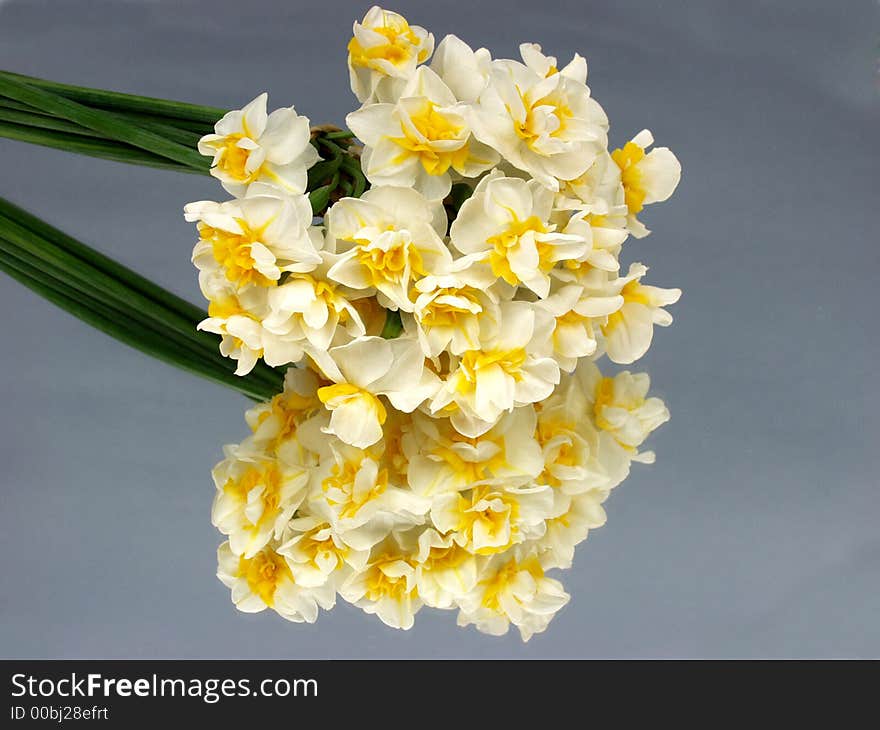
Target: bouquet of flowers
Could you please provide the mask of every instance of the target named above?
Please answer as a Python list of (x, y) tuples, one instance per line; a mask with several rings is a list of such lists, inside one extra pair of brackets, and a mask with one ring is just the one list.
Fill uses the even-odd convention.
[[(627, 365), (643, 356), (681, 291), (643, 284), (647, 267), (637, 262), (622, 270), (619, 257), (626, 240), (649, 234), (640, 217), (645, 206), (669, 198), (680, 179), (680, 163), (645, 130), (609, 152), (607, 116), (586, 85), (587, 63), (579, 54), (562, 67), (536, 44), (520, 45), (521, 60), (496, 59), (450, 34), (436, 46), (432, 34), (395, 13), (374, 6), (355, 27), (347, 52), (351, 87), (361, 106), (346, 117), (347, 129), (312, 125), (291, 106), (269, 112), (266, 93), (229, 112), (0, 74), (0, 135), (114, 159), (214, 175), (225, 200), (189, 203), (184, 212), (199, 234), (192, 256), (208, 315), (7, 203), (0, 203), (0, 268), (82, 318), (149, 353), (234, 387), (258, 402), (244, 415), (251, 433), (214, 468), (213, 523), (227, 539), (218, 549), (219, 575), (240, 611), (273, 610), (290, 621), (313, 622), (340, 597), (396, 628), (409, 629), (422, 606), (458, 610), (458, 622), (491, 634), (505, 634), (512, 623), (526, 640), (544, 629), (570, 596), (548, 571), (570, 567), (576, 546), (605, 521), (603, 503), (636, 462), (654, 461), (641, 444), (670, 415), (643, 373), (601, 374), (597, 360)], [(139, 334), (118, 322), (121, 315), (144, 327)]]

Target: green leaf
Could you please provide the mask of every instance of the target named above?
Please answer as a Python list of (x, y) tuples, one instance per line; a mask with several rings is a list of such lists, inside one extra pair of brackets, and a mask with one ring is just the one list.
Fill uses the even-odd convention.
[(224, 371), (211, 363), (181, 351), (163, 338), (154, 334), (135, 330), (115, 320), (105, 307), (72, 288), (59, 282), (52, 286), (41, 280), (41, 271), (16, 260), (0, 250), (0, 269), (33, 291), (71, 314), (120, 341), (146, 354), (182, 369), (234, 389), (257, 401), (269, 400), (278, 391), (253, 380), (236, 376), (230, 371)]
[(60, 83), (0, 70), (0, 77), (4, 77), (42, 89), (89, 106), (105, 109), (151, 115), (181, 121), (186, 121), (213, 126), (227, 111), (219, 108), (104, 90)]
[(8, 74), (0, 73), (0, 95), (70, 121), (90, 130), (100, 133), (106, 137), (144, 150), (198, 170), (208, 170), (211, 163), (196, 150), (168, 139), (164, 136), (104, 111), (93, 109), (66, 98), (40, 88), (30, 86), (13, 78)]
[(156, 168), (173, 170), (190, 174), (208, 174), (208, 169), (196, 169), (121, 143), (51, 130), (0, 121), (0, 137), (6, 138), (98, 158)]
[[(81, 295), (87, 303), (96, 303), (103, 307), (99, 314), (122, 323), (135, 332), (141, 331), (161, 336), (172, 349), (212, 364), (225, 373), (235, 366), (218, 352), (219, 338), (215, 335), (197, 330), (197, 324), (207, 316), (205, 312), (138, 275), (132, 271), (0, 198), (0, 248), (6, 256), (39, 272), (38, 277), (43, 285), (57, 288), (59, 284)], [(248, 378), (268, 387), (274, 392), (280, 392), (284, 373), (259, 362)]]

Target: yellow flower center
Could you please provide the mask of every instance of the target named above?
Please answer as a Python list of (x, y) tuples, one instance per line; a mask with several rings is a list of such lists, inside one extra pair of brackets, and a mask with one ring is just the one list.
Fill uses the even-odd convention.
[(260, 240), (263, 230), (252, 230), (245, 221), (238, 219), (238, 223), (242, 233), (235, 233), (212, 227), (204, 223), (199, 223), (198, 227), (200, 238), (211, 245), (214, 258), (225, 270), (226, 278), (231, 282), (240, 286), (251, 284), (267, 287), (276, 286), (278, 282), (265, 276), (256, 269), (256, 262), (251, 253), (252, 245)]
[(220, 157), (216, 167), (224, 172), (229, 177), (240, 182), (249, 183), (256, 179), (260, 172), (259, 168), (248, 174), (246, 167), (251, 151), (238, 146), (239, 141), (248, 137), (247, 133), (235, 133), (224, 138), (222, 149), (223, 153)]
[(643, 209), (646, 193), (642, 184), (642, 175), (637, 163), (645, 157), (645, 150), (634, 142), (630, 141), (622, 148), (618, 148), (611, 153), (611, 157), (621, 170), (621, 178), (625, 193), (625, 202), (630, 213), (636, 214)]
[(329, 558), (335, 559), (337, 565), (341, 565), (349, 552), (348, 548), (338, 546), (329, 533), (324, 539), (317, 539), (317, 534), (326, 530), (328, 524), (323, 524), (310, 531), (299, 543), (299, 547), (305, 554), (314, 568), (319, 568), (318, 559), (323, 558), (325, 562)]
[[(649, 305), (650, 299), (644, 290), (644, 287), (636, 280), (628, 282), (622, 289), (620, 293), (623, 298), (625, 303), (635, 303)], [(601, 326), (602, 331), (606, 334), (612, 331), (623, 323), (624, 317), (621, 310), (617, 310), (608, 316), (606, 324)]]
[[(461, 134), (463, 127), (439, 111), (434, 103), (426, 99), (417, 113), (410, 116), (410, 120), (422, 139), (406, 126), (403, 127), (404, 137), (391, 137), (392, 141), (405, 150), (418, 156), (422, 165), (429, 175), (441, 175), (447, 172), (450, 167), (462, 168), (470, 154), (466, 140), (457, 150), (441, 151), (435, 149), (431, 142), (457, 140)], [(407, 155), (401, 155), (396, 161), (401, 164)]]
[[(504, 231), (488, 238), (487, 243), (491, 248), (489, 255), (489, 262), (494, 275), (503, 279), (509, 284), (515, 286), (521, 282), (511, 269), (508, 258), (510, 250), (518, 246), (522, 236), (529, 232), (538, 233), (544, 233), (548, 230), (537, 216), (531, 216), (524, 220), (514, 219)], [(542, 249), (539, 244), (539, 254)]]
[(527, 357), (525, 350), (520, 348), (504, 351), (490, 351), (486, 352), (478, 350), (466, 351), (462, 357), (460, 364), (460, 368), (465, 381), (469, 384), (475, 386), (478, 373), (481, 369), (496, 365), (500, 367), (506, 374), (518, 381), (523, 377), (521, 371)]
[[(440, 326), (451, 327), (456, 327), (459, 323), (460, 318), (471, 316), (482, 311), (482, 307), (479, 303), (477, 290), (470, 287), (446, 288), (438, 289), (434, 294), (429, 304), (423, 308), (419, 314), (419, 320), (422, 325), (428, 327)], [(470, 303), (471, 307), (457, 301), (463, 299)]]
[(454, 569), (460, 566), (469, 559), (469, 554), (465, 549), (453, 542), (449, 547), (431, 547), (428, 555), (421, 567), (429, 571)]
[(457, 432), (453, 432), (450, 445), (439, 445), (431, 451), (430, 458), (436, 457), (444, 461), (453, 471), (463, 484), (471, 485), (488, 478), (497, 473), (507, 465), (505, 451), (503, 447), (496, 450), (494, 455), (482, 461), (473, 461), (465, 459), (453, 446), (457, 444), (466, 444), (476, 449), (480, 444), (491, 443), (501, 445), (486, 434), (476, 438), (463, 436)]
[(335, 408), (354, 398), (361, 399), (366, 407), (375, 413), (380, 424), (384, 424), (387, 418), (387, 411), (379, 398), (367, 391), (349, 383), (340, 383), (334, 385), (321, 387), (317, 391), (318, 398), (331, 409)]
[(415, 585), (408, 589), (409, 580), (406, 575), (388, 574), (392, 572), (396, 573), (396, 564), (402, 560), (401, 556), (387, 554), (382, 556), (369, 568), (366, 580), (366, 597), (371, 601), (377, 601), (384, 597), (390, 598), (398, 603), (415, 596), (417, 590)]
[[(490, 486), (482, 486), (473, 489), (469, 498), (459, 495), (458, 500), (459, 520), (456, 530), (466, 535), (472, 540), (475, 526), (478, 522), (492, 541), (509, 527), (510, 529), (509, 538), (505, 544), (485, 546), (473, 551), (480, 555), (491, 555), (508, 549), (514, 544), (516, 532), (516, 524), (519, 517), (519, 506), (516, 499), (503, 492), (494, 492)], [(504, 506), (500, 509), (488, 508), (476, 509), (481, 501), (500, 500)]]
[(260, 597), (267, 606), (273, 607), (275, 594), (280, 584), (286, 580), (293, 581), (293, 576), (285, 558), (268, 548), (249, 559), (243, 557), (239, 558), (238, 574), (246, 579), (249, 587), (252, 592)]
[(275, 417), (277, 432), (269, 446), (270, 453), (275, 453), (280, 446), (294, 436), (300, 423), (313, 414), (317, 407), (317, 403), (315, 399), (303, 396), (293, 391), (289, 391), (275, 395), (269, 403), (269, 408), (260, 415), (257, 426), (263, 423), (270, 417)]
[(263, 511), (256, 526), (275, 519), (279, 512), (282, 478), (279, 468), (273, 461), (261, 466), (252, 466), (246, 469), (238, 479), (228, 479), (223, 488), (224, 492), (242, 503), (246, 503), (250, 492), (256, 487), (262, 485), (263, 490), (260, 498), (263, 506)]
[[(350, 63), (354, 66), (366, 67), (378, 70), (383, 70), (379, 61), (387, 61), (396, 66), (406, 63), (411, 57), (414, 50), (420, 42), (418, 37), (406, 21), (399, 22), (385, 20), (390, 24), (368, 28), (370, 30), (383, 36), (388, 42), (364, 48), (354, 36), (347, 45), (350, 56)], [(427, 49), (419, 49), (416, 61), (420, 63), (427, 59)]]
[(355, 494), (355, 483), (360, 467), (360, 463), (346, 461), (341, 465), (337, 463), (333, 467), (330, 474), (322, 483), (322, 490), (328, 493), (326, 499), (331, 506), (343, 505), (339, 517), (346, 518), (353, 518), (364, 505), (383, 494), (389, 486), (388, 470), (383, 468), (378, 471), (375, 482), (369, 490), (360, 494)]
[(360, 264), (368, 270), (373, 287), (384, 282), (401, 283), (409, 263), (410, 272), (424, 277), (425, 272), (420, 254), (407, 235), (398, 234), (385, 246), (373, 244), (369, 241), (360, 240), (356, 241), (358, 245), (356, 257)]
[(545, 576), (537, 558), (530, 558), (522, 563), (512, 560), (489, 579), (480, 582), (484, 589), (482, 603), (483, 607), (499, 613), (503, 612), (500, 602), (500, 596), (521, 571), (528, 571), (537, 581)]
[[(519, 138), (523, 140), (530, 149), (534, 149), (543, 135), (556, 139), (565, 133), (569, 120), (573, 117), (573, 113), (567, 102), (557, 91), (539, 99), (530, 99), (528, 93), (524, 94), (517, 87), (525, 112), (525, 117), (514, 121), (514, 130)], [(508, 112), (511, 111), (508, 105)]]

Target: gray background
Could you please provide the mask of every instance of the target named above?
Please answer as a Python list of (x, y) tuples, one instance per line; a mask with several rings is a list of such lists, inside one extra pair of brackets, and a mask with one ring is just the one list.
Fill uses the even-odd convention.
[[(223, 444), (245, 436), (243, 397), (140, 356), (73, 319), (6, 278), (0, 279), (3, 330), (0, 351), (0, 656), (12, 657), (880, 657), (880, 499), (878, 495), (877, 186), (876, 8), (873, 2), (633, 2), (399, 2), (395, 7), (439, 37), (451, 31), (499, 56), (514, 56), (519, 40), (537, 41), (564, 60), (578, 50), (588, 57), (593, 93), (607, 109), (618, 145), (646, 125), (679, 155), (685, 174), (675, 198), (644, 216), (655, 234), (627, 250), (651, 266), (651, 282), (685, 289), (671, 329), (660, 331), (644, 365), (674, 417), (652, 440), (659, 463), (637, 469), (608, 503), (609, 522), (578, 549), (575, 566), (563, 578), (573, 598), (548, 631), (524, 645), (512, 634), (500, 639), (456, 628), (453, 613), (424, 610), (410, 633), (393, 631), (343, 603), (312, 626), (237, 613), (214, 575), (218, 535), (210, 524), (211, 470)], [(367, 3), (212, 0), (140, 2), (9, 0), (0, 4), (0, 67), (76, 83), (236, 108), (266, 88), (275, 107), (292, 103), (316, 122), (341, 121), (355, 103), (349, 92), (344, 57), (351, 24)], [(0, 193), (196, 302), (200, 299), (189, 257), (194, 233), (180, 213), (184, 202), (222, 194), (214, 181), (110, 163), (0, 140)]]

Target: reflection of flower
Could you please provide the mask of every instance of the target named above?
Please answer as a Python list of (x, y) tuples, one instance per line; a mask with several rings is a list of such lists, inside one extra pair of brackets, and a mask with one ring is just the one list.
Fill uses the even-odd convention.
[[(449, 35), (435, 48), (432, 34), (395, 13), (374, 6), (358, 24), (348, 48), (351, 84), (361, 105), (346, 120), (364, 146), (359, 159), (371, 189), (352, 184), (359, 157), (343, 132), (317, 131), (310, 145), (307, 120), (289, 108), (267, 113), (265, 95), (224, 117), (199, 148), (213, 158), (213, 172), (236, 200), (189, 204), (185, 216), (200, 229), (193, 257), (210, 311), (200, 328), (221, 335), (221, 354), (237, 360), (237, 374), (249, 373), (259, 359), (287, 369), (283, 391), (246, 413), (252, 433), (215, 468), (214, 524), (229, 538), (219, 552), (219, 575), (242, 611), (272, 609), (291, 620), (312, 621), (339, 596), (392, 627), (409, 629), (422, 606), (458, 610), (458, 624), (496, 635), (516, 626), (524, 640), (543, 630), (570, 597), (547, 571), (570, 567), (576, 546), (607, 519), (603, 504), (636, 464), (654, 461), (644, 442), (670, 415), (644, 373), (602, 374), (595, 360), (629, 364), (644, 356), (681, 292), (641, 283), (648, 268), (638, 262), (621, 269), (621, 255), (630, 240), (648, 234), (638, 217), (644, 206), (670, 197), (681, 174), (677, 159), (645, 130), (619, 149), (608, 151), (608, 119), (586, 85), (587, 63), (577, 54), (563, 66), (532, 42), (520, 45), (521, 61), (498, 59)], [(315, 220), (305, 184), (310, 177), (316, 205), (325, 218)]]

